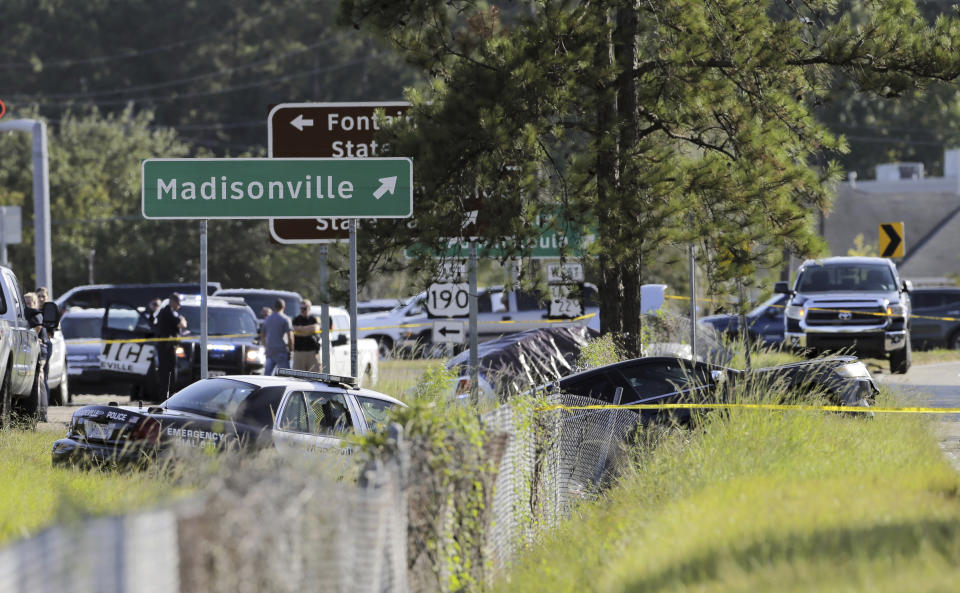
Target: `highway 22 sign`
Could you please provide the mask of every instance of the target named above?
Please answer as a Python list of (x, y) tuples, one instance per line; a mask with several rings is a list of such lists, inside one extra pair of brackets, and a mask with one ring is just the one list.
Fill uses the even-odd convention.
[(326, 217), (365, 218), (404, 218), (412, 216), (413, 204), (412, 160), (405, 158), (329, 159), (317, 158), (251, 158), (247, 159), (147, 159), (142, 163), (142, 213), (146, 219), (248, 219)]

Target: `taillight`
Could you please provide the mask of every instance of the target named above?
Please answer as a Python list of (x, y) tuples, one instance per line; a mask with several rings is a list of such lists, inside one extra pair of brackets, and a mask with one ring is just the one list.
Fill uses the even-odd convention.
[(457, 386), (455, 395), (458, 396), (470, 393), (470, 382), (469, 378), (459, 379)]
[(161, 426), (160, 422), (153, 418), (149, 417), (144, 417), (136, 427), (131, 434), (130, 440), (158, 443), (160, 439), (161, 430)]

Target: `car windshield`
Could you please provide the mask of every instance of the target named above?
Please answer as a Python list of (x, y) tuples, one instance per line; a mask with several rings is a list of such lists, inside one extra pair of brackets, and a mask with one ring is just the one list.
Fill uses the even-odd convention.
[(810, 265), (803, 269), (797, 281), (797, 291), (802, 292), (874, 291), (891, 291), (896, 290), (896, 284), (890, 267), (884, 264), (857, 263), (853, 264)]
[(753, 317), (764, 314), (768, 308), (775, 306), (779, 309), (783, 308), (786, 295), (781, 294), (777, 294), (772, 296), (747, 314), (748, 316)]
[[(257, 321), (253, 314), (246, 307), (238, 306), (236, 307), (208, 307), (208, 335), (215, 336), (243, 336), (257, 333)], [(187, 319), (187, 327), (192, 334), (200, 334), (201, 307), (195, 307), (181, 306), (180, 313)]]
[(60, 322), (60, 328), (65, 339), (77, 339), (88, 338), (97, 339), (101, 337), (102, 317), (72, 317), (68, 315), (62, 318)]
[[(217, 295), (228, 296), (240, 296), (252, 310), (258, 314), (265, 307), (274, 309), (278, 295), (271, 294), (223, 291), (219, 291)], [(295, 316), (299, 313), (300, 303), (300, 299), (294, 296), (287, 295), (282, 297), (285, 304), (284, 313), (291, 317)]]
[(234, 419), (243, 412), (244, 403), (250, 395), (259, 388), (254, 385), (232, 379), (216, 378), (196, 382), (179, 391), (168, 399), (162, 406), (167, 409), (193, 413), (205, 416), (230, 419)]

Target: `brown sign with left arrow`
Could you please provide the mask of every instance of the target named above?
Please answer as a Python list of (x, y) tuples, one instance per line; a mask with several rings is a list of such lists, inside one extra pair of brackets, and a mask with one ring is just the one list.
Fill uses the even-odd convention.
[[(381, 148), (376, 139), (376, 134), (382, 126), (398, 118), (404, 118), (410, 106), (408, 102), (360, 102), (356, 103), (283, 103), (272, 108), (268, 117), (268, 153), (269, 157), (334, 158), (366, 158), (380, 156)], [(270, 233), (273, 240), (283, 243), (315, 243), (332, 242), (349, 239), (347, 219), (325, 219), (330, 224), (322, 224), (319, 219), (270, 219)], [(383, 111), (383, 123), (377, 113), (378, 109)]]

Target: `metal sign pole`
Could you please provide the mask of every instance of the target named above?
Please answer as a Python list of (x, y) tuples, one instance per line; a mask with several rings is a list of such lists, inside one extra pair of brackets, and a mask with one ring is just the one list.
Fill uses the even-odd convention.
[(745, 368), (748, 372), (751, 368), (751, 358), (749, 334), (745, 314), (745, 301), (743, 283), (742, 278), (738, 276), (739, 308), (739, 314), (738, 318), (745, 349)]
[(478, 370), (478, 325), (477, 321), (478, 311), (478, 291), (477, 287), (478, 265), (478, 256), (477, 241), (470, 242), (469, 277), (469, 314), (470, 382), (470, 396), (472, 402), (477, 403), (479, 399)]
[(689, 248), (689, 263), (690, 285), (690, 341), (692, 361), (697, 359), (696, 336), (697, 313), (696, 304), (696, 276), (695, 265), (694, 244), (692, 242)]
[(328, 373), (332, 372), (330, 363), (331, 349), (329, 307), (328, 303), (329, 299), (328, 284), (328, 248), (326, 244), (319, 244), (320, 281), (321, 313), (321, 354), (322, 372)]
[(207, 249), (207, 219), (200, 220), (200, 256), (201, 262), (200, 271), (201, 293), (201, 314), (200, 365), (201, 379), (208, 379), (208, 352), (207, 348), (208, 336), (208, 271), (207, 262), (208, 258)]
[(349, 285), (350, 345), (351, 369), (351, 376), (359, 378), (358, 367), (358, 346), (357, 342), (358, 338), (357, 317), (357, 242), (356, 231), (357, 219), (351, 218), (349, 224), (349, 231), (350, 235), (349, 244)]

